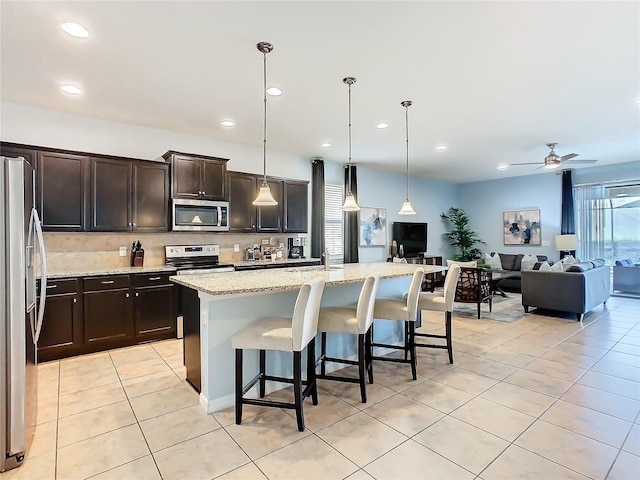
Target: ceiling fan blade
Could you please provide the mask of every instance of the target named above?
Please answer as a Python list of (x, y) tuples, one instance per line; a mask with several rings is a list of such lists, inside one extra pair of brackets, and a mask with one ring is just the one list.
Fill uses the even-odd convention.
[(570, 154), (564, 155), (559, 158), (560, 161), (562, 162), (576, 157), (580, 154), (572, 153)]
[(586, 159), (582, 160), (570, 160), (562, 163), (565, 164), (592, 164), (597, 162), (599, 160), (591, 159)]
[(539, 162), (530, 162), (528, 163), (516, 163), (508, 164), (512, 166), (515, 165), (540, 165), (543, 163)]

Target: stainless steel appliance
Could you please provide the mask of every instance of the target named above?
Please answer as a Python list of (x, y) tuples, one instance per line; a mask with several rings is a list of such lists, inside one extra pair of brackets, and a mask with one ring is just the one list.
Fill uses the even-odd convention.
[[(42, 232), (34, 200), (35, 182), (34, 167), (22, 158), (10, 158), (0, 157), (0, 184), (4, 188), (0, 197), (0, 223), (4, 227), (0, 231), (0, 411), (1, 419), (0, 430), (0, 472), (21, 466), (28, 454), (32, 441), (36, 423), (37, 379), (37, 342), (42, 325), (46, 295), (46, 260)], [(38, 266), (41, 271), (42, 294), (38, 300), (36, 296), (36, 279)]]
[[(189, 288), (180, 288), (178, 305), (179, 314), (177, 324), (178, 338), (183, 338), (184, 358), (186, 370), (186, 379), (199, 393), (201, 388), (200, 323), (199, 301), (197, 292)], [(210, 245), (165, 246), (165, 264), (176, 267), (178, 275), (191, 275), (230, 272), (234, 271), (233, 265), (219, 263), (219, 245), (209, 244)]]
[(229, 209), (229, 203), (222, 201), (192, 200), (185, 199), (174, 199), (172, 202), (172, 231), (229, 231), (228, 217)]

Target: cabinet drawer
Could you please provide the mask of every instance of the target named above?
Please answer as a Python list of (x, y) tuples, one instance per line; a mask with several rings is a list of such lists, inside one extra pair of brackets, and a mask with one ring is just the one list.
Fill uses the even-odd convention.
[[(46, 292), (47, 296), (64, 294), (71, 293), (78, 293), (78, 278), (73, 278), (71, 279), (49, 279), (46, 286)], [(38, 295), (40, 294), (41, 284), (40, 280), (37, 283), (37, 289)]]
[(84, 291), (94, 291), (127, 288), (129, 287), (129, 275), (118, 275), (116, 276), (107, 276), (89, 277), (85, 277), (84, 282)]
[(155, 272), (157, 273), (140, 274), (136, 274), (132, 275), (133, 279), (133, 285), (136, 287), (162, 285), (173, 284), (169, 279), (170, 275), (175, 275), (175, 272), (166, 273), (162, 272)]

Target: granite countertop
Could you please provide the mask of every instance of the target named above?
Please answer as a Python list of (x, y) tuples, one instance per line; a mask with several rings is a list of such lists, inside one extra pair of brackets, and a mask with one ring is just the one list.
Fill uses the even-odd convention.
[(412, 275), (418, 266), (424, 268), (425, 272), (437, 272), (446, 270), (446, 267), (428, 265), (406, 264), (379, 262), (375, 263), (349, 264), (332, 266), (330, 271), (324, 270), (322, 266), (283, 268), (268, 270), (246, 271), (241, 274), (232, 272), (211, 274), (176, 276), (169, 277), (173, 282), (215, 296), (274, 292), (298, 289), (305, 282), (316, 277), (325, 277), (326, 286), (362, 282), (368, 275), (376, 272), (380, 274), (381, 278), (398, 278)]
[(74, 277), (100, 276), (105, 275), (130, 274), (142, 274), (160, 272), (165, 272), (172, 273), (176, 271), (175, 267), (160, 265), (158, 266), (132, 267), (115, 267), (93, 268), (88, 268), (84, 269), (80, 268), (76, 268), (67, 270), (56, 270), (47, 272), (47, 279)]
[(282, 258), (284, 259), (274, 261), (260, 260), (256, 260), (236, 261), (230, 262), (236, 267), (259, 266), (281, 265), (285, 264), (294, 266), (297, 264), (304, 263), (321, 262), (321, 259), (317, 258), (300, 258), (296, 259), (286, 258)]

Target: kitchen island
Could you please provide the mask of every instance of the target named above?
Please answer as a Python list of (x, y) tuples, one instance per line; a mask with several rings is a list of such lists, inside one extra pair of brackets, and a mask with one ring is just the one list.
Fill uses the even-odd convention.
[[(377, 272), (381, 278), (377, 297), (400, 297), (408, 291), (412, 276), (416, 268), (423, 267), (426, 273), (440, 272), (447, 268), (438, 266), (390, 263), (372, 263), (337, 265), (328, 270), (318, 267), (283, 268), (275, 270), (177, 276), (169, 278), (183, 287), (183, 307), (185, 319), (185, 350), (197, 333), (200, 353), (199, 365), (187, 365), (187, 378), (200, 392), (200, 404), (210, 413), (234, 405), (234, 351), (231, 345), (231, 337), (248, 324), (263, 316), (291, 316), (300, 286), (314, 277), (323, 277), (326, 282), (321, 305), (351, 305), (356, 303), (363, 282), (368, 275)], [(355, 336), (339, 335), (329, 342), (329, 355), (355, 359)], [(267, 362), (269, 374), (291, 376), (291, 355), (281, 352), (267, 352)], [(380, 328), (376, 327), (376, 341), (395, 344), (404, 338), (399, 322), (382, 322)], [(258, 369), (258, 352), (245, 352), (244, 378), (254, 378)], [(272, 390), (286, 386), (282, 385), (272, 385)], [(190, 379), (189, 367), (194, 375)]]

